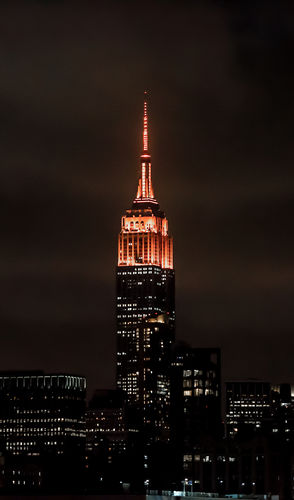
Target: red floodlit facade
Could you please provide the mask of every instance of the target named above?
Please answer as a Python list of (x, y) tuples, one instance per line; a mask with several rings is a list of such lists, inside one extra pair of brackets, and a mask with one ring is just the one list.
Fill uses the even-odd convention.
[(144, 106), (143, 127), (143, 151), (140, 157), (140, 176), (138, 184), (137, 194), (131, 209), (126, 210), (126, 214), (121, 218), (121, 230), (118, 240), (118, 266), (156, 265), (164, 269), (173, 269), (173, 242), (172, 238), (168, 233), (168, 222), (163, 212), (159, 209), (159, 205), (155, 198), (152, 183), (151, 157), (148, 151), (148, 126), (147, 101), (145, 96)]
[(172, 239), (168, 234), (168, 219), (155, 216), (152, 212), (147, 209), (132, 210), (127, 210), (126, 215), (122, 217), (121, 224), (121, 232), (119, 236), (118, 247), (118, 266), (145, 265), (156, 265), (168, 269), (173, 269), (173, 243)]

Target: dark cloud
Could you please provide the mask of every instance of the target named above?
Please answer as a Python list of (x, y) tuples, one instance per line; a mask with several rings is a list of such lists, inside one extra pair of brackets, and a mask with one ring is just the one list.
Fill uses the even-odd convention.
[(155, 190), (161, 204), (166, 210), (174, 237), (177, 286), (178, 335), (196, 345), (218, 345), (223, 348), (225, 376), (263, 376), (278, 379), (293, 378), (291, 358), (293, 319), (291, 297), (293, 293), (293, 194), (294, 190), (292, 122), (294, 113), (293, 92), (293, 6), (286, 2), (152, 2), (146, 7), (137, 2), (2, 2), (0, 21), (0, 136), (1, 140), (0, 207), (1, 242), (0, 257), (1, 328), (3, 340), (0, 359), (1, 368), (39, 368), (85, 372), (92, 387), (114, 384), (114, 315), (116, 240), (123, 210), (129, 206), (136, 189), (137, 159), (140, 152), (142, 91), (151, 88), (151, 136)]

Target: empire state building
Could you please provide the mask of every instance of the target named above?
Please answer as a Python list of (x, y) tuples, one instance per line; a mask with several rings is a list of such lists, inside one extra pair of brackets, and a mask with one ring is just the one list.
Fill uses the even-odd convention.
[(145, 429), (152, 425), (162, 433), (169, 430), (168, 416), (170, 393), (170, 348), (174, 338), (175, 304), (173, 253), (173, 241), (168, 230), (168, 221), (155, 197), (152, 182), (151, 157), (149, 148), (148, 125), (147, 96), (145, 91), (144, 100), (143, 125), (143, 146), (140, 158), (140, 172), (137, 193), (130, 208), (126, 210), (121, 219), (121, 228), (118, 238), (117, 293), (116, 313), (117, 323), (117, 387), (126, 393), (131, 425)]

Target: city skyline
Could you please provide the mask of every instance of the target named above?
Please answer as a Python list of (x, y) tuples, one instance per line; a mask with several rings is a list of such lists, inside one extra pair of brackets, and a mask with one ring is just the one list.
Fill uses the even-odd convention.
[[(122, 208), (126, 206), (136, 187), (136, 159), (140, 150), (141, 95), (145, 87), (151, 90), (152, 116), (152, 146), (154, 165), (155, 190), (168, 213), (176, 243), (175, 264), (177, 275), (177, 338), (199, 347), (220, 347), (223, 351), (223, 378), (254, 376), (275, 381), (292, 381), (293, 313), (291, 299), (293, 280), (291, 227), (293, 206), (293, 141), (291, 133), (293, 69), (286, 65), (293, 40), (290, 17), (280, 14), (281, 30), (274, 31), (275, 7), (271, 6), (265, 19), (249, 9), (240, 34), (235, 31), (245, 10), (239, 2), (239, 8), (204, 7), (172, 7), (168, 21), (160, 22), (163, 10), (152, 5), (146, 19), (153, 18), (154, 33), (148, 42), (140, 37), (141, 19), (136, 29), (132, 25), (138, 11), (101, 9), (87, 6), (81, 19), (78, 5), (72, 8), (64, 42), (64, 24), (68, 11), (66, 5), (30, 5), (26, 10), (4, 7), (6, 29), (3, 33), (3, 77), (0, 88), (3, 99), (3, 165), (1, 186), (3, 239), (1, 284), (3, 348), (0, 369), (39, 369), (80, 373), (88, 377), (90, 392), (96, 387), (114, 387), (115, 361), (115, 316), (114, 312), (116, 235)], [(129, 33), (121, 45), (119, 17)], [(283, 49), (283, 59), (279, 58), (272, 46)], [(190, 43), (201, 41), (202, 51)], [(129, 56), (125, 70), (124, 50)], [(56, 38), (52, 39), (50, 29), (53, 25)]]

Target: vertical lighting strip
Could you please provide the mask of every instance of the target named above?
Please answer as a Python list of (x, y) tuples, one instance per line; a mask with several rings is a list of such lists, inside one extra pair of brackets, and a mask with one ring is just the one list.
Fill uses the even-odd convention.
[(148, 151), (148, 126), (147, 107), (147, 102), (146, 100), (147, 94), (146, 90), (144, 93), (145, 97), (144, 104), (144, 108), (143, 127), (143, 151), (146, 152)]
[(148, 194), (149, 198), (153, 198), (152, 193), (151, 176), (151, 162), (149, 162), (148, 165), (149, 169), (148, 167)]
[(145, 163), (142, 163), (142, 198), (146, 198), (146, 170)]

